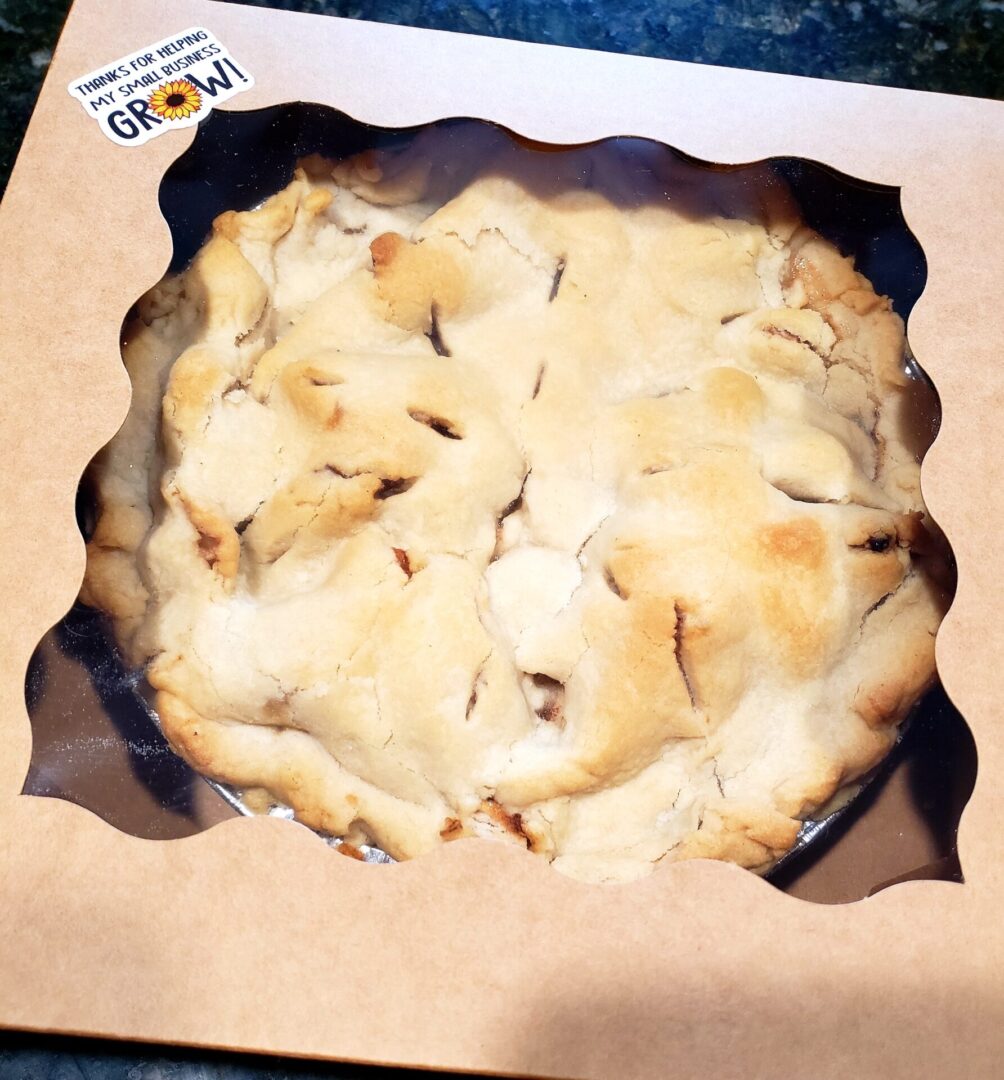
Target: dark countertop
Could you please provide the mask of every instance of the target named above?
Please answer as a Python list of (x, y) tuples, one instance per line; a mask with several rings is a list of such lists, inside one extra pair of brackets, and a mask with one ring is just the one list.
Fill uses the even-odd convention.
[[(263, 6), (682, 60), (1004, 99), (1004, 0), (472, 0), (268, 0), (235, 0)], [(68, 4), (67, 0), (0, 0), (0, 187), (2, 191)]]
[[(617, 0), (352, 0), (235, 0), (264, 6), (683, 60), (1004, 99), (1004, 0)], [(404, 1072), (349, 1065), (330, 1065), (75, 1039), (0, 1032), (0, 1080), (280, 1080), (285, 1077), (366, 1080), (406, 1076)], [(5, 184), (68, 5), (66, 0), (0, 0), (0, 191)]]

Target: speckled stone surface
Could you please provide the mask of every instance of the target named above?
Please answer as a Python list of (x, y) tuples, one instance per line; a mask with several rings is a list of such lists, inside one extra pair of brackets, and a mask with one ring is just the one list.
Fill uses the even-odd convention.
[[(683, 60), (1004, 99), (1004, 0), (467, 0), (236, 0), (264, 6)], [(0, 189), (4, 185), (66, 9), (67, 0), (0, 0)]]
[[(269, 0), (238, 0), (264, 6), (691, 61), (1004, 99), (1004, 0), (614, 0)], [(339, 1078), (358, 1080), (434, 1075), (347, 1065), (331, 1065), (0, 1032), (0, 1080), (265, 1080)], [(5, 184), (68, 4), (66, 0), (0, 0), (0, 191)]]

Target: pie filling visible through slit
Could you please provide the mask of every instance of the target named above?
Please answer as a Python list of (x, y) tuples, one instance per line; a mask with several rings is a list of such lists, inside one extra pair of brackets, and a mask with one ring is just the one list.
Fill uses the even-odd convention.
[(462, 836), (495, 836), (538, 853), (572, 876), (597, 881), (634, 879), (660, 861), (710, 856), (763, 872), (793, 845), (802, 820), (875, 765), (894, 743), (898, 724), (934, 676), (934, 636), (946, 605), (944, 547), (921, 502), (916, 421), (931, 391), (905, 375), (903, 323), (847, 258), (803, 224), (788, 191), (768, 170), (702, 171), (649, 144), (616, 142), (542, 154), (489, 130), (462, 142), (433, 129), (402, 150), (301, 162), (290, 185), (253, 211), (223, 213), (187, 270), (164, 279), (139, 301), (123, 346), (134, 395), (126, 423), (91, 468), (99, 510), (81, 598), (108, 613), (128, 663), (146, 667), (164, 732), (179, 754), (206, 775), (290, 808), (307, 826), (405, 859)]

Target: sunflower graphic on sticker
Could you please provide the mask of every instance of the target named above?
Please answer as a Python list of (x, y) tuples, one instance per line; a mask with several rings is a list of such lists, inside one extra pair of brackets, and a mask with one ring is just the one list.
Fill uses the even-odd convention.
[(165, 82), (153, 92), (148, 100), (152, 110), (156, 115), (169, 120), (184, 119), (198, 112), (202, 107), (202, 98), (198, 89), (185, 78), (173, 81)]

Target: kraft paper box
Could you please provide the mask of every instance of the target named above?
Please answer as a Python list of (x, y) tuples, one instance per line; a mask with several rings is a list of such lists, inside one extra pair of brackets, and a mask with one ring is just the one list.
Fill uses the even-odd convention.
[[(562, 1077), (769, 1076), (992, 1076), (1004, 1051), (1004, 872), (998, 826), (1004, 811), (1004, 738), (998, 716), (1004, 693), (1001, 550), (1004, 371), (998, 356), (1003, 338), (1004, 104), (551, 48), (189, 0), (121, 5), (79, 0), (72, 9), (0, 212), (0, 576), (5, 600), (0, 642), (0, 1026), (436, 1068)], [(173, 239), (158, 202), (163, 177), (196, 136), (196, 124), (297, 102), (329, 107), (367, 126), (401, 130), (456, 116), (486, 120), (539, 143), (568, 145), (627, 135), (659, 141), (701, 161), (725, 165), (795, 157), (900, 193), (903, 214), (926, 259), (926, 285), (909, 318), (910, 345), (941, 397), (941, 430), (923, 465), (924, 498), (951, 543), (958, 566), (957, 594), (937, 640), (939, 678), (974, 739), (979, 769), (958, 830), (958, 863), (923, 823), (922, 802), (937, 786), (953, 787), (956, 815), (972, 778), (930, 771), (906, 778), (900, 765), (834, 848), (784, 890), (734, 866), (700, 860), (670, 865), (631, 885), (587, 885), (557, 874), (543, 860), (506, 845), (464, 839), (414, 861), (379, 868), (337, 856), (318, 836), (287, 820), (233, 817), (170, 841), (138, 837), (64, 798), (41, 798), (29, 779), (45, 740), (26, 710), (26, 671), (39, 643), (75, 602), (85, 556), (73, 506), (82, 472), (124, 419), (130, 393), (119, 350), (123, 316), (171, 262)], [(166, 122), (147, 102), (166, 78), (196, 79), (208, 109)], [(221, 181), (239, 190), (240, 175), (221, 166)], [(956, 745), (953, 769), (972, 767)]]

